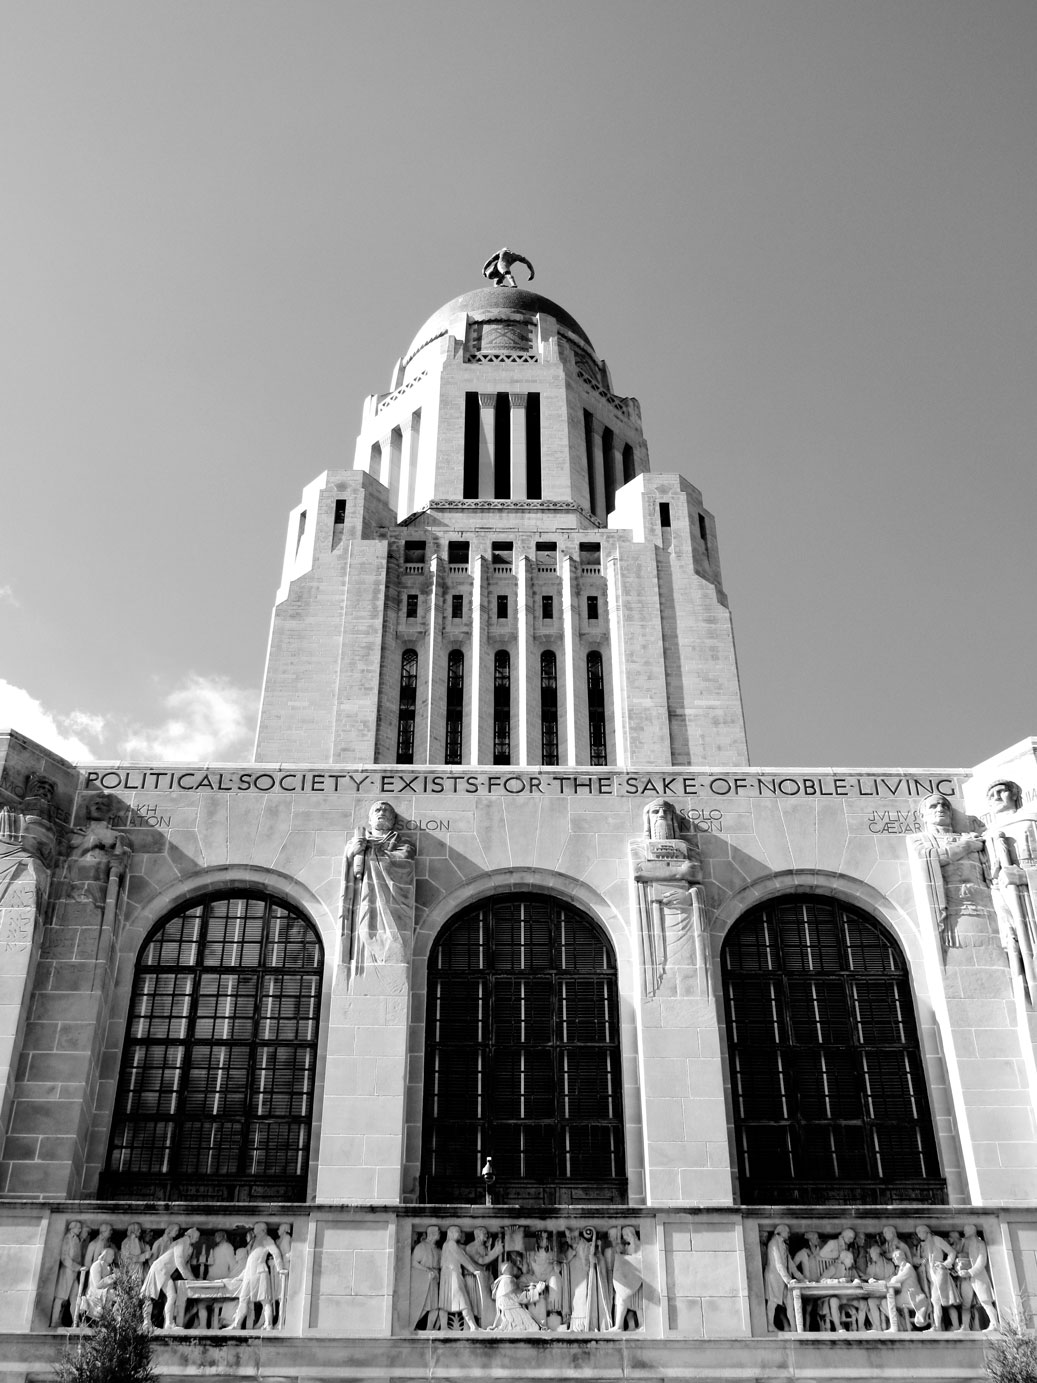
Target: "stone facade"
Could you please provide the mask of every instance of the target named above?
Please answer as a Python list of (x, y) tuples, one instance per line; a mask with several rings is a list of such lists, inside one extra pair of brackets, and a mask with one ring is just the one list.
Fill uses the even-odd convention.
[[(294, 512), (274, 615), (255, 763), (218, 765), (69, 764), (15, 733), (0, 738), (0, 1141), (0, 1372), (13, 1382), (45, 1375), (89, 1290), (89, 1261), (108, 1240), (142, 1273), (177, 1244), (189, 1271), (157, 1302), (187, 1334), (156, 1332), (158, 1373), (367, 1378), (744, 1377), (976, 1377), (980, 1331), (1037, 1285), (1037, 1071), (1034, 1050), (1037, 741), (1028, 741), (975, 768), (747, 768), (733, 644), (713, 520), (685, 479), (650, 472), (636, 401), (619, 398), (581, 327), (547, 299), (507, 289), (465, 296), (433, 316), (365, 412), (355, 470), (319, 476)], [(557, 928), (562, 959), (514, 960), (496, 973), (477, 950), (449, 952), (460, 925), (503, 927), (509, 900)], [(858, 965), (854, 1003), (888, 980), (878, 1011), (846, 1036), (828, 986)], [(775, 1170), (799, 1119), (832, 1133), (832, 1157)], [(548, 1126), (579, 1150), (540, 1173), (508, 1140), (540, 1138)], [(768, 1018), (782, 984), (801, 996), (807, 970), (815, 1044), (796, 1055), (802, 1009)], [(868, 956), (836, 963), (818, 941), (831, 916)], [(256, 1155), (236, 1164), (228, 1108), (243, 1090), (240, 1136)], [(871, 1114), (884, 1099), (904, 1114), (908, 1146)], [(537, 1096), (557, 1077), (560, 1104), (537, 1116)], [(878, 1151), (868, 1171), (851, 1145), (871, 1139)], [(602, 1054), (592, 1079), (580, 1053), (586, 1041)], [(784, 926), (784, 972), (766, 950)], [(771, 1059), (786, 1107), (767, 1100)], [(451, 685), (453, 654), (463, 654), (464, 686)], [(240, 1305), (241, 1278), (267, 1285)], [(264, 939), (250, 953), (248, 906)], [(238, 1309), (244, 1329), (217, 1334)], [(190, 1144), (193, 1173), (175, 1175)]]

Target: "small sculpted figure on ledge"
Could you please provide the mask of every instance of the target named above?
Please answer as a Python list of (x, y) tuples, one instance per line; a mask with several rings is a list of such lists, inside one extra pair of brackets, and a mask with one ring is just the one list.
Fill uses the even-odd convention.
[(72, 887), (70, 896), (73, 901), (90, 903), (104, 912), (104, 923), (109, 926), (114, 920), (115, 901), (120, 883), (127, 870), (132, 852), (128, 837), (110, 824), (119, 811), (118, 800), (103, 793), (96, 793), (88, 799), (85, 812), (86, 824), (73, 831), (72, 838), (74, 842), (68, 861), (68, 874)]
[(21, 799), (7, 804), (0, 800), (0, 904), (35, 905), (47, 896), (57, 837), (54, 822), (55, 785), (49, 778), (33, 773), (28, 776)]

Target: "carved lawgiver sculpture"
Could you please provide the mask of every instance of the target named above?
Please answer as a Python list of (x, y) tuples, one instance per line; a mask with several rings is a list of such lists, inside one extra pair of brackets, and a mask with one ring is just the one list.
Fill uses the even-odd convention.
[(650, 997), (662, 991), (677, 993), (677, 972), (683, 968), (697, 967), (704, 995), (709, 993), (709, 973), (701, 867), (697, 842), (680, 839), (677, 809), (666, 799), (655, 799), (644, 808), (644, 838), (630, 843), (632, 868), (640, 926), (645, 992)]
[(981, 830), (955, 830), (953, 806), (943, 794), (933, 794), (923, 804), (925, 832), (912, 837), (912, 847), (922, 866), (928, 904), (935, 919), (943, 949), (964, 945), (986, 945), (998, 934), (991, 893), (987, 848)]
[(405, 960), (414, 917), (415, 887), (415, 846), (402, 837), (394, 808), (388, 802), (378, 801), (370, 808), (367, 827), (360, 826), (347, 844), (345, 855), (346, 881), (343, 892), (344, 957), (353, 974), (361, 974), (369, 963), (398, 963)]
[(1037, 822), (1023, 814), (1022, 793), (1018, 784), (1010, 780), (999, 780), (989, 786), (986, 796), (993, 816), (986, 835), (994, 904), (997, 915), (1002, 943), (1009, 955), (1016, 973), (1022, 976), (1030, 1003), (1037, 1002), (1037, 918), (1034, 899), (1037, 886)]
[(488, 259), (482, 270), (483, 276), (491, 281), (496, 286), (517, 286), (512, 270), (514, 263), (524, 264), (529, 271), (529, 282), (534, 279), (535, 273), (531, 260), (505, 247)]
[(10, 918), (0, 934), (0, 940), (15, 944), (31, 940), (32, 920), (37, 910), (46, 901), (57, 839), (54, 821), (55, 785), (47, 778), (34, 773), (28, 776), (21, 798), (6, 805), (0, 798), (0, 908), (17, 909), (24, 913), (18, 925)]
[(88, 798), (85, 810), (85, 825), (73, 831), (67, 870), (71, 886), (70, 900), (91, 904), (102, 911), (102, 925), (109, 930), (113, 926), (120, 884), (126, 873), (132, 853), (128, 837), (111, 824), (119, 809), (118, 800), (103, 793), (97, 793)]

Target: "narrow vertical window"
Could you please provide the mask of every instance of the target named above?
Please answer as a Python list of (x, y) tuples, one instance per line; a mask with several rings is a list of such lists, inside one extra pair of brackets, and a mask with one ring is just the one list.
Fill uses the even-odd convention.
[(505, 620), (508, 618), (508, 596), (505, 594), (498, 594), (496, 600), (497, 620)]
[(511, 708), (510, 685), (510, 657), (507, 651), (500, 650), (494, 656), (494, 734), (493, 763), (499, 765), (510, 765), (510, 728)]
[(447, 671), (445, 764), (458, 764), (462, 762), (464, 679), (464, 654), (459, 650), (452, 650), (448, 656)]
[(587, 657), (588, 712), (590, 756), (590, 766), (606, 766), (608, 761), (607, 750), (603, 660), (600, 652), (593, 651)]
[(700, 538), (704, 546), (707, 559), (710, 559), (710, 552), (708, 532), (705, 516), (700, 513), (698, 517)]
[(414, 649), (403, 651), (401, 665), (398, 731), (396, 761), (402, 764), (413, 764), (415, 728), (418, 655)]
[(333, 550), (339, 546), (342, 540), (347, 510), (347, 501), (343, 499), (336, 499), (335, 504), (331, 545)]
[(633, 448), (628, 444), (624, 446), (622, 455), (623, 477), (624, 483), (628, 483), (635, 478), (635, 466)]
[(587, 596), (587, 616), (588, 620), (598, 620), (599, 616), (599, 598), (595, 595)]
[(454, 620), (459, 620), (463, 618), (464, 597), (460, 594), (454, 594), (451, 598), (451, 618)]
[(553, 605), (553, 595), (542, 595), (542, 620), (552, 620), (554, 616)]
[(537, 391), (527, 394), (526, 418), (527, 498), (538, 499), (542, 498), (542, 467), (540, 395)]
[(479, 490), (480, 413), (478, 392), (468, 391), (465, 395), (463, 470), (463, 498), (478, 498)]
[(594, 451), (594, 423), (590, 411), (584, 410), (585, 446), (588, 484), (589, 508), (593, 514), (597, 508), (597, 499), (595, 482)]
[(417, 618), (418, 614), (418, 596), (415, 592), (406, 594), (406, 616), (407, 620), (412, 620)]
[(542, 740), (541, 763), (546, 766), (558, 764), (558, 712), (557, 669), (556, 654), (549, 650), (541, 653), (541, 710)]
[(605, 506), (606, 514), (611, 513), (615, 507), (616, 476), (614, 434), (611, 429), (605, 428), (602, 439), (605, 494)]
[(670, 506), (668, 502), (659, 502), (660, 525), (664, 528), (671, 528)]
[(494, 412), (494, 497), (498, 499), (511, 499), (511, 451), (510, 428), (510, 400), (507, 392), (498, 392), (496, 396), (496, 404)]
[(301, 510), (299, 517), (296, 542), (296, 557), (298, 555), (305, 532), (307, 520), (307, 514), (306, 510)]

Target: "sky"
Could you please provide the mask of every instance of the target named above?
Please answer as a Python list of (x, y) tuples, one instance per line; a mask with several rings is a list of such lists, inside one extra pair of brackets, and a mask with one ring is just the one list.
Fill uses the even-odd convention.
[(534, 260), (537, 286), (579, 320), (611, 368), (615, 391), (640, 398), (653, 471), (684, 473), (716, 516), (724, 581), (733, 611), (751, 758), (756, 766), (969, 766), (1036, 732), (1037, 489), (1037, 6), (1030, 0), (616, 0), (357, 2), (0, 0), (0, 646), (0, 721), (74, 759), (247, 760), (288, 516), (307, 481), (351, 463), (365, 394), (388, 391), (393, 363), (437, 306), (480, 283), (483, 260), (504, 243)]

